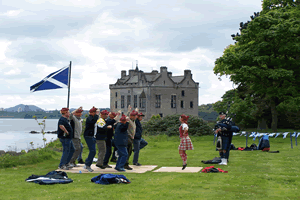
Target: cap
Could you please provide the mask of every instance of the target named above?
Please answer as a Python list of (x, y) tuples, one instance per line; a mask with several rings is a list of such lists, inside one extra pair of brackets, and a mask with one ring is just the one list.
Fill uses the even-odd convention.
[(96, 112), (97, 109), (93, 106), (94, 107), (90, 109), (89, 112), (91, 113), (92, 112)]

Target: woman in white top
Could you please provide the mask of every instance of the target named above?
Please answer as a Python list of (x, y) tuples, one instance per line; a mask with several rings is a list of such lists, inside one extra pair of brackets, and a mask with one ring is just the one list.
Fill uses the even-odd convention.
[(179, 127), (180, 139), (180, 144), (178, 148), (180, 157), (182, 158), (183, 162), (183, 166), (182, 170), (184, 170), (186, 168), (187, 164), (187, 157), (186, 150), (192, 150), (194, 149), (192, 144), (191, 140), (188, 135), (188, 125), (187, 123), (189, 116), (182, 114), (179, 119), (181, 123), (181, 126)]

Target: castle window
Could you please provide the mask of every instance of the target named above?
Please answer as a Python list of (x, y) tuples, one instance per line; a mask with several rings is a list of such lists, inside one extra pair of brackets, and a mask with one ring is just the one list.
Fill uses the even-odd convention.
[(117, 101), (115, 101), (115, 108), (117, 108)]
[(130, 104), (131, 106), (131, 95), (128, 95), (127, 98), (127, 109)]
[(176, 95), (171, 95), (171, 108), (176, 108)]
[[(130, 90), (128, 90), (128, 93), (130, 93)], [(132, 85), (132, 84), (131, 83), (131, 85)]]
[(190, 108), (193, 108), (193, 101), (190, 101)]
[(164, 84), (165, 86), (165, 82), (164, 80)]
[(137, 95), (134, 95), (134, 108), (137, 108)]
[(115, 97), (117, 97), (117, 92), (115, 92)]
[(146, 108), (146, 98), (140, 98), (140, 108)]
[(160, 108), (161, 106), (161, 95), (155, 95), (156, 99), (155, 106), (156, 108)]
[(162, 118), (163, 117), (163, 113), (159, 113), (160, 117)]
[(184, 108), (184, 101), (181, 101), (181, 108)]
[(125, 99), (124, 95), (121, 95), (121, 108), (124, 108), (124, 99)]
[(188, 86), (189, 85), (189, 81), (187, 81)]
[(185, 96), (185, 93), (183, 89), (181, 92), (182, 97), (183, 96)]

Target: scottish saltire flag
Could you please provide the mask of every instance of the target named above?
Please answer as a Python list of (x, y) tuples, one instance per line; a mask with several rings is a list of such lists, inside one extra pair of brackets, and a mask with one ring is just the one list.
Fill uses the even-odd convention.
[(30, 87), (30, 91), (33, 92), (43, 90), (57, 89), (61, 88), (68, 87), (69, 70), (69, 66), (67, 66), (57, 71), (50, 74), (41, 81), (35, 84)]

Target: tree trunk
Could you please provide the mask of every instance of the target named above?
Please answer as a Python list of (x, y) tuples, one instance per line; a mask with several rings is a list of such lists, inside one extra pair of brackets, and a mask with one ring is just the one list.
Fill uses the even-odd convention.
[(275, 100), (276, 99), (272, 98), (270, 100), (270, 106), (271, 110), (272, 118), (271, 128), (273, 132), (277, 132), (278, 115), (278, 113), (276, 107)]
[(268, 129), (267, 123), (265, 119), (263, 118), (258, 120), (258, 125), (257, 129), (260, 130)]

